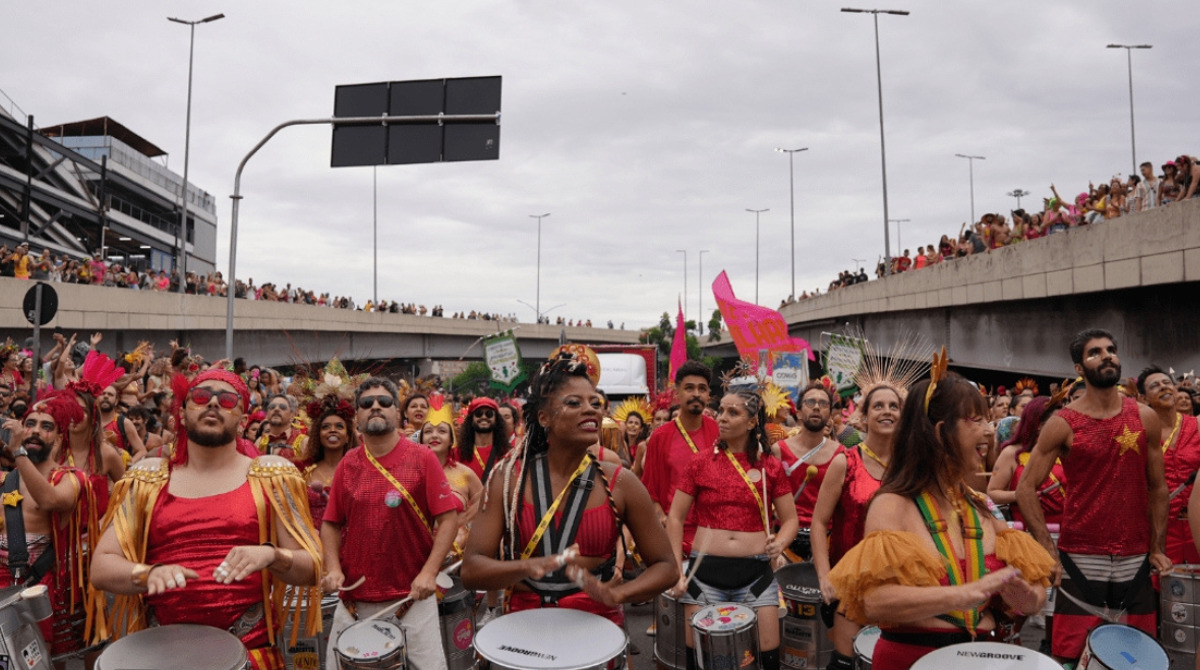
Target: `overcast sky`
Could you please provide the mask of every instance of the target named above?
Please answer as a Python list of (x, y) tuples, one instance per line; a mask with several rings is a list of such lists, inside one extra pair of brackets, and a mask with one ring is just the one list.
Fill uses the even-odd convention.
[[(674, 306), (685, 285), (682, 249), (687, 249), (688, 317), (697, 313), (698, 251), (704, 248), (704, 311), (712, 311), (711, 279), (726, 269), (740, 298), (755, 300), (755, 209), (770, 208), (761, 218), (759, 303), (774, 307), (791, 291), (788, 158), (774, 147), (809, 147), (795, 156), (796, 291), (823, 287), (856, 257), (871, 267), (883, 250), (879, 128), (871, 16), (839, 13), (839, 2), (600, 2), (363, 2), (138, 0), (120, 2), (6, 2), (0, 12), (0, 88), (41, 126), (108, 115), (170, 152), (170, 167), (182, 173), (189, 29), (165, 18), (197, 19), (223, 11), (226, 19), (197, 27), (190, 179), (219, 199), (218, 269), (227, 270), (230, 200), (237, 163), (275, 125), (289, 119), (330, 116), (337, 84), (486, 75), (504, 76), (500, 160), (379, 168), (379, 297), (461, 310), (479, 309), (532, 319), (536, 290), (537, 225), (529, 215), (549, 212), (542, 229), (541, 306), (555, 316), (645, 327)], [(1198, 154), (1195, 43), (1200, 17), (1194, 2), (939, 1), (888, 3), (912, 15), (880, 17), (890, 216), (903, 220), (899, 250), (936, 242), (943, 233), (955, 234), (970, 214), (969, 164), (954, 153), (986, 156), (975, 164), (975, 212), (1010, 210), (1017, 187), (1034, 193), (1022, 203), (1039, 205), (1052, 180), (1066, 197), (1131, 166), (1126, 52), (1104, 48), (1109, 42), (1155, 45), (1133, 54), (1138, 159), (1161, 163), (1181, 153)], [(243, 176), (238, 275), (367, 300), (371, 294), (372, 168), (329, 168), (330, 128), (316, 126), (285, 129), (251, 160)]]

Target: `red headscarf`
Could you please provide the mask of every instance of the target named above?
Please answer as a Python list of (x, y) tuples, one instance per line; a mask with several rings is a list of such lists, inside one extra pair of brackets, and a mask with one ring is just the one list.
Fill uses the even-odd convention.
[[(214, 380), (228, 383), (240, 397), (240, 405), (243, 413), (248, 412), (250, 391), (240, 376), (230, 371), (214, 368), (210, 368), (190, 380), (180, 374), (175, 375), (172, 380), (173, 400), (172, 415), (175, 419), (176, 439), (170, 461), (172, 467), (187, 463), (187, 445), (188, 441), (183, 416), (183, 409), (190, 391), (205, 381)], [(236, 439), (238, 451), (251, 458), (257, 458), (260, 454), (248, 440)]]
[(84, 412), (75, 399), (75, 393), (65, 390), (57, 390), (42, 393), (36, 402), (28, 408), (23, 418), (28, 418), (32, 413), (37, 412), (49, 414), (53, 419), (59, 432), (65, 434), (72, 424), (84, 420)]

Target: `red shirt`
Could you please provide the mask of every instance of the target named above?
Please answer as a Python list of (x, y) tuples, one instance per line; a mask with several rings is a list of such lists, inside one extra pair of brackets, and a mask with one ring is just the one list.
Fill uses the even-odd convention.
[[(1200, 470), (1200, 432), (1197, 417), (1181, 415), (1181, 422), (1178, 434), (1170, 448), (1164, 452), (1164, 473), (1169, 494), (1174, 493), (1192, 474)], [(1182, 489), (1169, 503), (1168, 519), (1183, 519), (1186, 523), (1187, 503), (1194, 484)]]
[[(678, 485), (678, 490), (694, 498), (692, 506), (698, 525), (708, 528), (744, 532), (765, 531), (762, 512), (757, 500), (724, 451), (705, 452), (691, 459)], [(763, 497), (763, 477), (765, 472), (766, 484), (766, 495), (763, 501), (769, 511), (770, 501), (781, 495), (789, 495), (791, 490), (781, 462), (771, 454), (760, 455), (756, 464), (751, 464), (745, 452), (734, 455), (760, 496)]]
[[(681, 477), (694, 453), (679, 431), (676, 423), (672, 421), (661, 426), (654, 431), (647, 442), (642, 480), (653, 500), (668, 514)], [(700, 430), (687, 432), (700, 453), (710, 450), (717, 440), (719, 431), (715, 420), (703, 415)], [(685, 555), (689, 554), (696, 527), (696, 507), (694, 504), (685, 521), (682, 548)]]
[[(409, 594), (412, 580), (419, 574), (430, 554), (433, 543), (432, 533), (402, 494), (367, 460), (364, 447), (350, 450), (339, 464), (332, 481), (323, 521), (341, 526), (343, 538), (340, 559), (346, 583), (350, 585), (365, 575), (366, 581), (355, 590), (343, 593), (343, 598), (367, 602), (384, 602), (401, 598)], [(440, 463), (432, 451), (401, 436), (395, 448), (377, 461), (404, 486), (430, 523), (440, 514), (462, 510), (461, 503), (451, 490)]]
[[(824, 464), (816, 465), (817, 471), (815, 475), (805, 483), (807, 476), (807, 464), (800, 464), (799, 459), (784, 442), (780, 441), (779, 448), (786, 475), (794, 493), (800, 490), (800, 496), (794, 500), (800, 528), (809, 528), (811, 525), (813, 513), (820, 488), (830, 464), (837, 455), (844, 452), (845, 448), (839, 444), (833, 455)], [(788, 468), (792, 468), (789, 474)]]
[(1071, 485), (1064, 512), (1059, 549), (1073, 553), (1100, 555), (1131, 556), (1149, 552), (1149, 505), (1146, 470), (1147, 458), (1147, 440), (1136, 400), (1125, 397), (1120, 414), (1101, 420), (1086, 416), (1066, 407), (1058, 413), (1072, 428), (1073, 438), (1069, 453), (1062, 459), (1066, 479)]

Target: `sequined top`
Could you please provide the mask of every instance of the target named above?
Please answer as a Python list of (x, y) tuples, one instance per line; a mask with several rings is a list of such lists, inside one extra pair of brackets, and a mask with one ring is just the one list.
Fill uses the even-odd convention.
[[(1169, 493), (1173, 494), (1194, 473), (1200, 470), (1200, 428), (1197, 417), (1182, 415), (1179, 432), (1174, 442), (1164, 454), (1164, 466), (1166, 485)], [(1194, 484), (1185, 487), (1169, 501), (1169, 519), (1186, 519), (1188, 501)]]
[[(1063, 484), (1044, 494), (1039, 494), (1038, 499), (1042, 509), (1045, 523), (1051, 524), (1061, 524), (1066, 497), (1068, 492), (1064, 470), (1061, 462), (1056, 462), (1051, 469), (1050, 475), (1037, 487), (1038, 491), (1045, 491), (1059, 483)], [(1016, 491), (1018, 485), (1029, 458), (1029, 452), (1022, 452), (1018, 457), (1016, 466), (1008, 487), (1010, 491)], [(1014, 504), (1009, 507), (1015, 521), (1025, 523), (1019, 505)]]
[(800, 496), (794, 500), (800, 528), (806, 528), (810, 527), (818, 493), (830, 464), (837, 455), (846, 451), (839, 443), (834, 453), (824, 464), (814, 465), (817, 469), (815, 474), (811, 478), (807, 478), (807, 463), (800, 463), (800, 459), (787, 447), (784, 441), (780, 441), (778, 445), (786, 474), (794, 493), (800, 491)]
[[(647, 442), (642, 480), (652, 500), (660, 506), (664, 513), (669, 513), (679, 480), (694, 453), (673, 421), (661, 426), (652, 433)], [(710, 451), (718, 436), (717, 423), (709, 417), (703, 415), (700, 430), (687, 433), (700, 453)], [(693, 506), (684, 522), (682, 550), (686, 556), (690, 551), (696, 528), (696, 506)]]
[(1073, 430), (1072, 446), (1063, 460), (1064, 472), (1072, 487), (1064, 510), (1063, 525), (1058, 546), (1060, 550), (1081, 554), (1127, 556), (1147, 553), (1149, 549), (1149, 504), (1146, 471), (1147, 467), (1147, 438), (1139, 413), (1138, 404), (1133, 398), (1123, 398), (1121, 412), (1109, 419), (1096, 419), (1067, 408), (1058, 413)]
[[(688, 464), (678, 484), (678, 490), (694, 498), (692, 507), (699, 527), (744, 532), (764, 531), (763, 515), (757, 500), (724, 451), (714, 453), (710, 450), (696, 455)], [(764, 502), (769, 512), (771, 500), (782, 495), (790, 495), (791, 489), (779, 460), (770, 454), (760, 455), (756, 463), (751, 464), (746, 453), (734, 454), (757, 491), (762, 496), (764, 475), (766, 480), (766, 494)]]
[[(614, 553), (618, 538), (618, 524), (608, 500), (624, 468), (618, 467), (613, 476), (609, 477), (610, 487), (602, 504), (584, 509), (574, 541), (578, 545), (580, 556), (608, 558)], [(519, 546), (523, 548), (530, 539), (540, 520), (536, 518), (533, 503), (524, 499), (517, 522), (518, 528)], [(561, 526), (565, 506), (560, 506), (554, 518), (553, 525), (556, 529)], [(538, 556), (543, 555), (540, 543), (532, 555)], [(601, 481), (596, 476), (596, 482)]]
[(846, 457), (846, 473), (838, 503), (833, 513), (830, 525), (829, 561), (831, 566), (837, 563), (845, 553), (863, 539), (867, 508), (874, 493), (880, 488), (881, 482), (873, 477), (867, 470), (859, 449), (847, 449), (844, 453)]

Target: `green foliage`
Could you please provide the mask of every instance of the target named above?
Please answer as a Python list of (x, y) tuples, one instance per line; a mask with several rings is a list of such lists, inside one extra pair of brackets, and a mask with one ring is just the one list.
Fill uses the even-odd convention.
[(480, 393), (486, 390), (491, 378), (490, 370), (483, 361), (472, 361), (463, 372), (453, 378), (451, 385), (456, 392), (461, 391)]
[(713, 311), (712, 316), (707, 325), (708, 335), (708, 342), (718, 342), (721, 340), (721, 336), (720, 332), (722, 328), (722, 316), (720, 310), (718, 309)]

